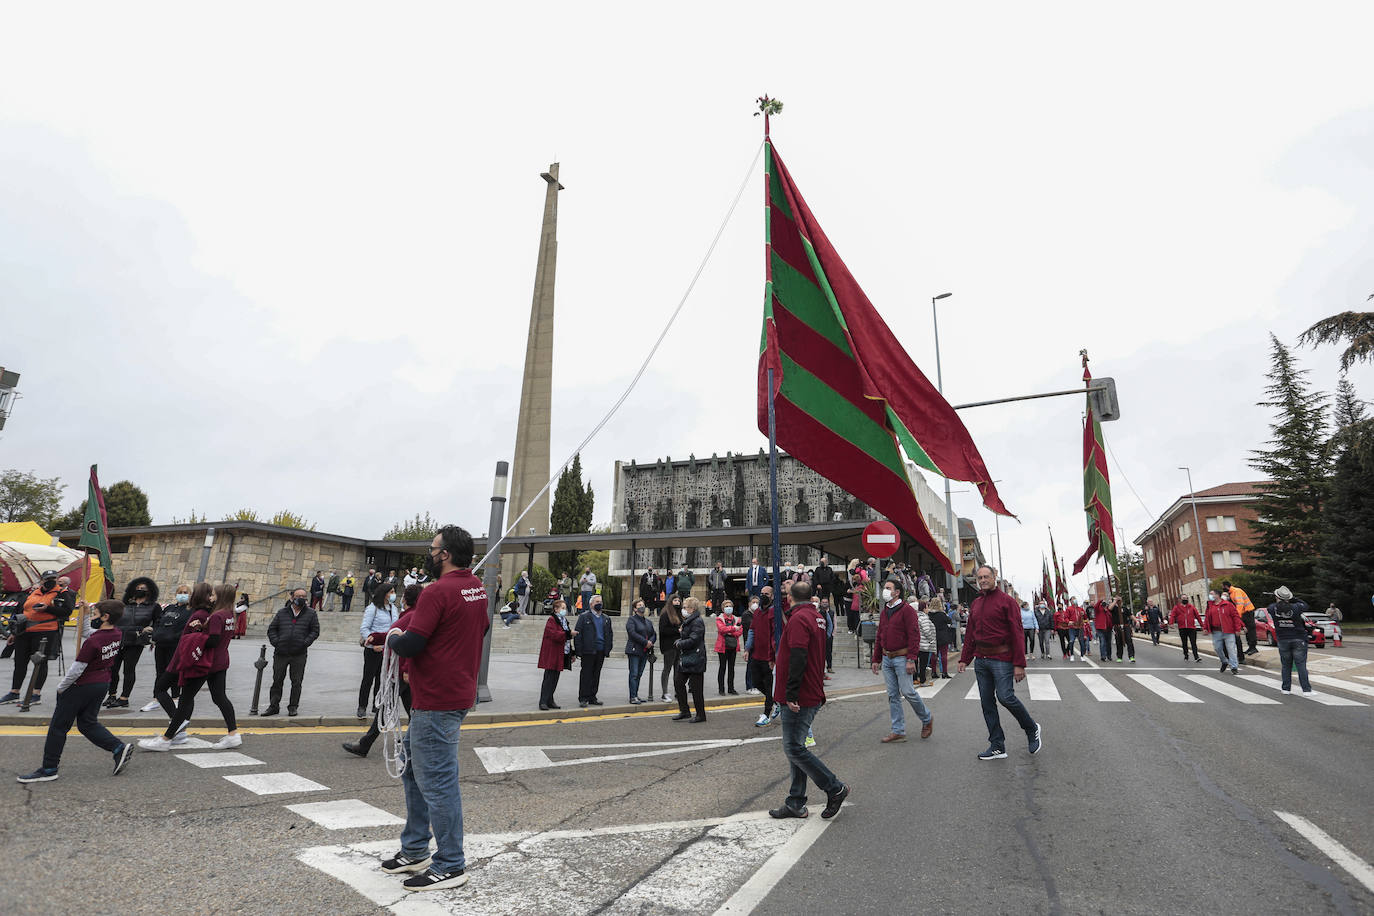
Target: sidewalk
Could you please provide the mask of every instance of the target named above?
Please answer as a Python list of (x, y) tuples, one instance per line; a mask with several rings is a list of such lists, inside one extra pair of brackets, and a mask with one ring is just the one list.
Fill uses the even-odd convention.
[[(263, 647), (268, 648), (258, 709), (267, 709), (272, 675), (272, 651), (263, 639), (233, 640), (226, 689), (242, 727), (366, 726), (368, 720), (355, 718), (364, 651), (354, 643), (317, 643), (310, 649), (298, 717), (286, 716), (290, 685), (289, 677), (284, 684), (280, 715), (269, 717), (249, 715), (257, 670), (254, 665)], [(582, 709), (576, 704), (580, 665), (562, 674), (555, 696), (562, 710), (546, 712), (537, 709), (543, 672), (537, 668), (537, 655), (492, 654), (487, 679), (493, 699), (479, 704), (466, 720), (469, 724), (561, 719), (676, 710), (671, 680), (667, 686), (670, 703), (628, 704), (628, 661), (622, 650), (607, 658), (601, 674), (600, 697), (607, 705)], [(101, 711), (101, 721), (112, 727), (160, 727), (168, 721), (160, 707), (144, 714), (138, 710), (151, 701), (154, 671), (151, 651), (145, 651), (139, 662), (129, 708)], [(884, 689), (881, 679), (872, 675), (868, 665), (856, 668), (853, 638), (840, 632), (834, 648), (835, 674), (825, 685), (829, 695)], [(0, 726), (42, 725), (51, 717), (61, 665), (51, 662), (41, 703), (22, 714), (16, 704), (0, 706)], [(707, 707), (762, 704), (761, 694), (744, 692), (745, 666), (738, 657), (735, 666), (737, 696), (716, 696), (717, 660), (711, 652), (704, 686)], [(197, 696), (192, 726), (207, 728), (223, 727), (223, 720), (204, 689)], [(647, 667), (640, 688), (640, 696), (662, 696), (662, 665), (658, 657), (651, 690)], [(64, 641), (65, 662), (74, 656), (74, 635), (68, 632)], [(0, 676), (9, 677), (13, 662), (0, 666)]]

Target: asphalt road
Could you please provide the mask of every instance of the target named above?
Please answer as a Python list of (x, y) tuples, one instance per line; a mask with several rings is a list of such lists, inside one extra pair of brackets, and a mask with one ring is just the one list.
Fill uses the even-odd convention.
[[(932, 739), (882, 746), (888, 726), (885, 696), (851, 697), (831, 704), (817, 717), (818, 752), (854, 792), (839, 817), (801, 821), (774, 822), (758, 814), (782, 800), (788, 779), (775, 728), (754, 728), (758, 705), (714, 712), (705, 724), (673, 723), (660, 706), (639, 717), (465, 730), (460, 754), (471, 883), (462, 890), (407, 897), (371, 864), (396, 848), (397, 825), (365, 822), (404, 814), (402, 791), (377, 757), (359, 761), (338, 749), (347, 733), (281, 730), (245, 737), (242, 765), (204, 768), (170, 754), (139, 753), (121, 777), (110, 777), (108, 757), (72, 733), (58, 782), (0, 785), (0, 846), (11, 865), (4, 884), (5, 913), (642, 913), (778, 913), (1011, 912), (1042, 913), (1371, 913), (1374, 893), (1276, 812), (1303, 817), (1363, 862), (1374, 860), (1374, 815), (1368, 791), (1374, 695), (1318, 686), (1351, 705), (1329, 705), (1221, 674), (1209, 663), (1182, 665), (1175, 650), (1139, 643), (1136, 666), (1033, 663), (1037, 697), (1027, 703), (1044, 728), (1045, 749), (1032, 759), (1007, 716), (1010, 758), (990, 763), (974, 759), (987, 739), (969, 673), (945, 682), (929, 703), (937, 719)], [(18, 773), (36, 767), (43, 738), (0, 731), (0, 771)], [(263, 795), (225, 778), (293, 774), (314, 783)], [(1095, 673), (1123, 699), (1101, 700), (1082, 682)], [(1245, 703), (1205, 685), (1223, 684), (1258, 702)], [(214, 761), (211, 749), (193, 749), (182, 756)]]

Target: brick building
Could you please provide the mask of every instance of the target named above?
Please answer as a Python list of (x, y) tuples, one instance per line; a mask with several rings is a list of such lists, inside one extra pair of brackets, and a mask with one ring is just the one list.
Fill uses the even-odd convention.
[[(1229, 483), (1197, 492), (1194, 497), (1184, 494), (1133, 542), (1143, 550), (1148, 598), (1166, 609), (1185, 593), (1199, 606), (1204, 606), (1208, 584), (1207, 577), (1218, 578), (1233, 570), (1240, 570), (1249, 559), (1248, 552), (1254, 533), (1251, 523), (1257, 516), (1262, 481)], [(1205, 560), (1199, 556), (1199, 540), (1194, 521), (1194, 498)]]

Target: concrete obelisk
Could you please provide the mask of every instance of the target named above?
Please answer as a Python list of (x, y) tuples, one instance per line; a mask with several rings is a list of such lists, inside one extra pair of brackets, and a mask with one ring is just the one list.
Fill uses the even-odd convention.
[[(550, 475), (551, 388), (553, 363), (555, 286), (557, 243), (556, 233), (558, 194), (564, 187), (558, 180), (559, 164), (554, 162), (541, 176), (547, 183), (530, 318), (514, 454), (512, 490), (508, 516), (512, 521), (547, 483)], [(503, 550), (502, 573), (504, 590), (513, 586), (520, 569), (525, 568), (529, 558), (519, 547), (520, 536), (533, 529), (538, 534), (548, 534), (550, 518), (550, 496), (545, 492), (520, 522)], [(547, 564), (547, 554), (535, 553), (536, 564)]]

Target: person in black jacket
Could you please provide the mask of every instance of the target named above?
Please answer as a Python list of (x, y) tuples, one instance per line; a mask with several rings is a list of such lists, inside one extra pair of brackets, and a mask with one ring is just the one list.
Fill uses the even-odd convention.
[[(690, 720), (695, 723), (706, 721), (703, 693), (707, 657), (705, 646), (705, 624), (700, 612), (700, 602), (694, 597), (688, 597), (683, 602), (683, 609), (686, 614), (681, 623), (681, 636), (675, 641), (679, 654), (677, 672), (674, 679), (675, 692), (680, 712), (672, 721)], [(695, 707), (695, 718), (689, 710), (687, 697), (689, 690)]]
[(661, 702), (668, 702), (667, 687), (670, 677), (675, 677), (674, 673), (678, 662), (678, 651), (676, 642), (680, 635), (682, 600), (675, 593), (659, 617), (659, 645), (662, 656), (663, 669), (660, 676)]
[(151, 638), (154, 652), (155, 676), (153, 702), (143, 707), (140, 711), (147, 712), (161, 705), (170, 718), (174, 717), (176, 705), (171, 701), (180, 696), (177, 673), (168, 671), (168, 667), (175, 655), (176, 649), (192, 611), (190, 606), (191, 586), (183, 584), (177, 587), (173, 601), (156, 612), (153, 618)]
[[(154, 617), (161, 609), (157, 602), (159, 591), (155, 582), (147, 577), (136, 577), (127, 584), (123, 600), (126, 607), (118, 625), (123, 635), (118, 657), (110, 670), (110, 680), (107, 697), (103, 704), (107, 708), (127, 707), (135, 682), (136, 667), (145, 646), (150, 644)], [(123, 675), (123, 690), (120, 692), (121, 670)]]
[(590, 705), (604, 705), (597, 696), (601, 671), (606, 657), (612, 652), (614, 641), (614, 629), (609, 618), (602, 613), (602, 596), (594, 595), (590, 600), (591, 608), (579, 616), (574, 629), (575, 635), (574, 642), (575, 650), (581, 660), (582, 668), (579, 686), (579, 705), (584, 708)]
[(268, 717), (279, 713), (284, 681), (289, 671), (291, 682), (291, 690), (288, 705), (288, 715), (297, 716), (308, 649), (320, 634), (317, 612), (311, 608), (304, 587), (293, 590), (291, 600), (276, 614), (267, 631), (268, 639), (274, 648), (273, 679), (269, 694), (269, 707), (260, 714)]

